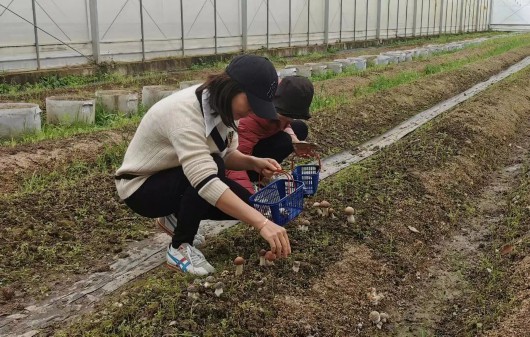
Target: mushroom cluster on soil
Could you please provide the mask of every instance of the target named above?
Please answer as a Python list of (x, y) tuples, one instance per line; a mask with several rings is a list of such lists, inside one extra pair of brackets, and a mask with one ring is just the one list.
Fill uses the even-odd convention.
[[(313, 204), (313, 208), (315, 208), (318, 215), (324, 217), (333, 217), (334, 213), (334, 211), (331, 207), (331, 205), (328, 201), (324, 200), (320, 202), (314, 202)], [(329, 212), (331, 208), (332, 212)]]
[(381, 329), (383, 325), (383, 323), (386, 323), (390, 318), (390, 317), (387, 313), (383, 312), (379, 313), (378, 311), (373, 311), (369, 313), (369, 318), (372, 323), (377, 326), (378, 329)]

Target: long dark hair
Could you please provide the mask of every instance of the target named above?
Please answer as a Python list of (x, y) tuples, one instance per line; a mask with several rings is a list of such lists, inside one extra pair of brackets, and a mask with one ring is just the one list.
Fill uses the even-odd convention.
[(216, 116), (220, 115), (223, 122), (226, 126), (231, 127), (236, 130), (237, 128), (232, 111), (232, 101), (235, 96), (243, 91), (239, 84), (234, 80), (225, 72), (214, 75), (209, 75), (206, 81), (201, 86), (196, 89), (196, 93), (202, 93), (203, 89), (208, 89), (209, 95), (208, 102)]

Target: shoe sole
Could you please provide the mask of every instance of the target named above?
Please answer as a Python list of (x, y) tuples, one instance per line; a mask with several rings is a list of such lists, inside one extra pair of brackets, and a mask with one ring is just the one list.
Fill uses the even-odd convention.
[(165, 265), (165, 267), (173, 271), (177, 271), (181, 273), (186, 273), (183, 271), (178, 267), (172, 265), (166, 262)]
[(167, 229), (161, 221), (160, 221), (158, 217), (156, 220), (156, 224), (162, 232), (163, 232), (172, 237), (174, 233)]

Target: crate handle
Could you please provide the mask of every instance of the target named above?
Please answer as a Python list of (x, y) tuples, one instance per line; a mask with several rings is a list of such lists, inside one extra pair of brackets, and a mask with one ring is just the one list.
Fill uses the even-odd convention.
[[(295, 182), (293, 175), (288, 171), (281, 169), (274, 172), (273, 175), (285, 175), (287, 178), (287, 182), (291, 182), (293, 186), (291, 186), (293, 187), (288, 189), (288, 196), (296, 191), (296, 186), (294, 186), (294, 180)], [(262, 176), (260, 173), (258, 176), (258, 182), (261, 181)]]

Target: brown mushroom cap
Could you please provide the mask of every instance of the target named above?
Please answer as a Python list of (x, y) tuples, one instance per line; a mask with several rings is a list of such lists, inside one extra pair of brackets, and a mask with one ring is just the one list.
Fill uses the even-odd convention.
[(234, 263), (236, 265), (243, 265), (245, 261), (243, 257), (238, 256), (238, 257), (235, 258)]
[(346, 207), (344, 211), (346, 215), (353, 215), (354, 213), (354, 209), (352, 207), (348, 206), (349, 207)]
[(187, 291), (191, 293), (195, 293), (199, 291), (198, 290), (196, 286), (192, 284), (188, 286)]
[(221, 282), (217, 282), (215, 285), (215, 289), (222, 289), (224, 286), (225, 285)]
[(264, 255), (268, 252), (264, 249), (262, 249), (259, 251), (259, 255), (262, 256), (266, 256)]
[(303, 219), (305, 220), (302, 220), (301, 224), (307, 226), (311, 225), (310, 224), (310, 221), (307, 219)]
[(272, 251), (267, 251), (266, 256), (265, 254), (265, 259), (269, 261), (274, 261), (276, 258), (276, 254), (272, 253)]
[(379, 312), (375, 311), (371, 311), (373, 312), (370, 312), (369, 317), (370, 321), (372, 321), (374, 323), (378, 323), (380, 320), (380, 316)]
[(320, 202), (320, 207), (325, 208), (327, 208), (331, 206), (331, 205), (328, 201), (324, 200)]

